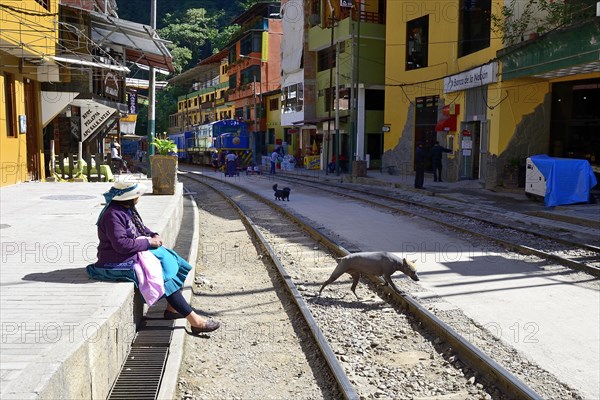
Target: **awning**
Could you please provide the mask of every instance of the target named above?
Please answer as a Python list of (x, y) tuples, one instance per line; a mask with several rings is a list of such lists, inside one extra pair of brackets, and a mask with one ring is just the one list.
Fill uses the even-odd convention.
[(76, 65), (88, 66), (107, 69), (112, 70), (129, 73), (131, 71), (127, 67), (120, 65), (113, 65), (91, 61), (84, 59), (83, 56), (76, 58), (60, 56), (46, 56), (52, 59), (59, 64), (61, 63), (78, 64)]
[(169, 71), (174, 72), (171, 55), (166, 46), (169, 42), (164, 40), (159, 37), (155, 29), (149, 26), (121, 19), (95, 12), (90, 12), (91, 22), (92, 40), (102, 48), (107, 44), (121, 46), (125, 51), (128, 60), (138, 63)]
[(77, 92), (65, 92), (45, 91), (41, 91), (41, 101), (42, 123), (45, 126), (54, 119), (57, 115), (63, 111), (65, 107), (75, 99), (79, 93)]
[(456, 131), (457, 127), (457, 120), (455, 115), (451, 115), (451, 116), (441, 119), (436, 123), (435, 130), (437, 132), (443, 131), (447, 132), (452, 131)]

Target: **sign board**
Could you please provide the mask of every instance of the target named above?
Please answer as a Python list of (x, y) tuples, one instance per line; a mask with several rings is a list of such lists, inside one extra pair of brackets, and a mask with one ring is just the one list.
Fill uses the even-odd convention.
[(352, 8), (353, 4), (353, 0), (340, 0), (340, 5), (341, 7)]
[(381, 129), (381, 132), (386, 133), (386, 132), (390, 132), (391, 128), (390, 125), (383, 125)]
[(81, 141), (85, 141), (88, 138), (110, 118), (116, 110), (98, 103), (97, 104), (82, 106), (81, 109)]
[(498, 68), (498, 62), (493, 62), (461, 73), (444, 78), (444, 93), (449, 93), (486, 85), (492, 83), (497, 82)]
[(137, 93), (135, 92), (129, 92), (128, 94), (127, 92), (127, 97), (128, 113), (131, 114), (138, 114), (137, 99)]
[(461, 147), (464, 149), (472, 149), (472, 145), (473, 141), (471, 140), (463, 140), (461, 144)]
[(26, 134), (27, 132), (27, 116), (25, 115), (19, 115), (18, 119), (19, 121), (19, 133), (22, 134)]

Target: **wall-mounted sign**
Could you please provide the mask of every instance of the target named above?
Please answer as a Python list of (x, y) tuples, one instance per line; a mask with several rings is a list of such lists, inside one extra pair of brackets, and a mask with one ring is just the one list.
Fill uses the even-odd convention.
[(497, 82), (498, 66), (498, 62), (494, 62), (448, 77), (444, 78), (444, 93), (448, 93), (465, 90), (471, 88), (482, 86), (492, 83)]
[(26, 115), (19, 115), (18, 119), (19, 121), (19, 133), (22, 134), (26, 134), (27, 132), (27, 119)]
[(103, 84), (103, 91), (105, 96), (114, 100), (119, 100), (119, 78), (114, 72), (110, 71), (106, 71), (105, 74)]
[(343, 7), (352, 8), (353, 4), (353, 0), (340, 0), (340, 6)]
[(390, 132), (391, 128), (391, 126), (389, 125), (383, 125), (381, 129), (382, 134), (383, 133)]

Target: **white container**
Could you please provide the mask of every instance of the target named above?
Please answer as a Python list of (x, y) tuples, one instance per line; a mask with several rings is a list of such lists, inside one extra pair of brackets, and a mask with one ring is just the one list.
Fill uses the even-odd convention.
[(531, 158), (527, 158), (526, 163), (526, 168), (525, 191), (526, 195), (529, 196), (535, 195), (536, 196), (544, 197), (546, 192), (546, 180), (543, 175), (540, 171), (535, 165), (532, 161)]

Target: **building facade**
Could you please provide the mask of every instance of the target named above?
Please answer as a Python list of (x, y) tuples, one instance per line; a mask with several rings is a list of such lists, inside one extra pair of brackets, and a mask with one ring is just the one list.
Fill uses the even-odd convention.
[(317, 132), (322, 136), (322, 167), (336, 154), (340, 154), (349, 160), (368, 160), (371, 167), (379, 167), (382, 150), (382, 139), (381, 128), (384, 122), (386, 38), (385, 24), (387, 1), (377, 1), (331, 2), (323, 0), (310, 1), (308, 43), (310, 51), (314, 53), (316, 63), (315, 80), (316, 99), (315, 103)]
[[(570, 8), (555, 26), (549, 25), (552, 15), (534, 2), (523, 2), (532, 9), (511, 9), (512, 1), (461, 0), (448, 2), (402, 1), (389, 3), (387, 28), (386, 67), (385, 153), (383, 164), (390, 172), (411, 173), (414, 169), (414, 152), (418, 142), (430, 147), (436, 140), (453, 151), (444, 161), (444, 180), (478, 179), (487, 186), (523, 184), (525, 160), (529, 155), (544, 154), (560, 157), (581, 157), (597, 163), (598, 113), (587, 100), (597, 99), (599, 41), (595, 2), (586, 1), (559, 3)], [(515, 34), (512, 22), (520, 18), (533, 18), (524, 24), (525, 28)], [(507, 11), (515, 12), (514, 16), (507, 20)]]
[(0, 7), (0, 187), (30, 180), (44, 179), (44, 159), (42, 130), (41, 89), (42, 82), (52, 82), (60, 80), (58, 68), (51, 59), (56, 53), (58, 37), (58, 27), (56, 22), (59, 10), (58, 0), (42, 1), (31, 0), (18, 2), (1, 2)]
[(274, 143), (269, 143), (266, 128), (266, 115), (263, 94), (280, 89), (280, 52), (282, 36), (282, 27), (279, 2), (260, 2), (255, 4), (232, 22), (241, 27), (228, 43), (229, 83), (227, 92), (229, 101), (234, 102), (235, 106), (234, 118), (245, 121), (251, 134), (250, 139), (255, 156), (267, 155)]

